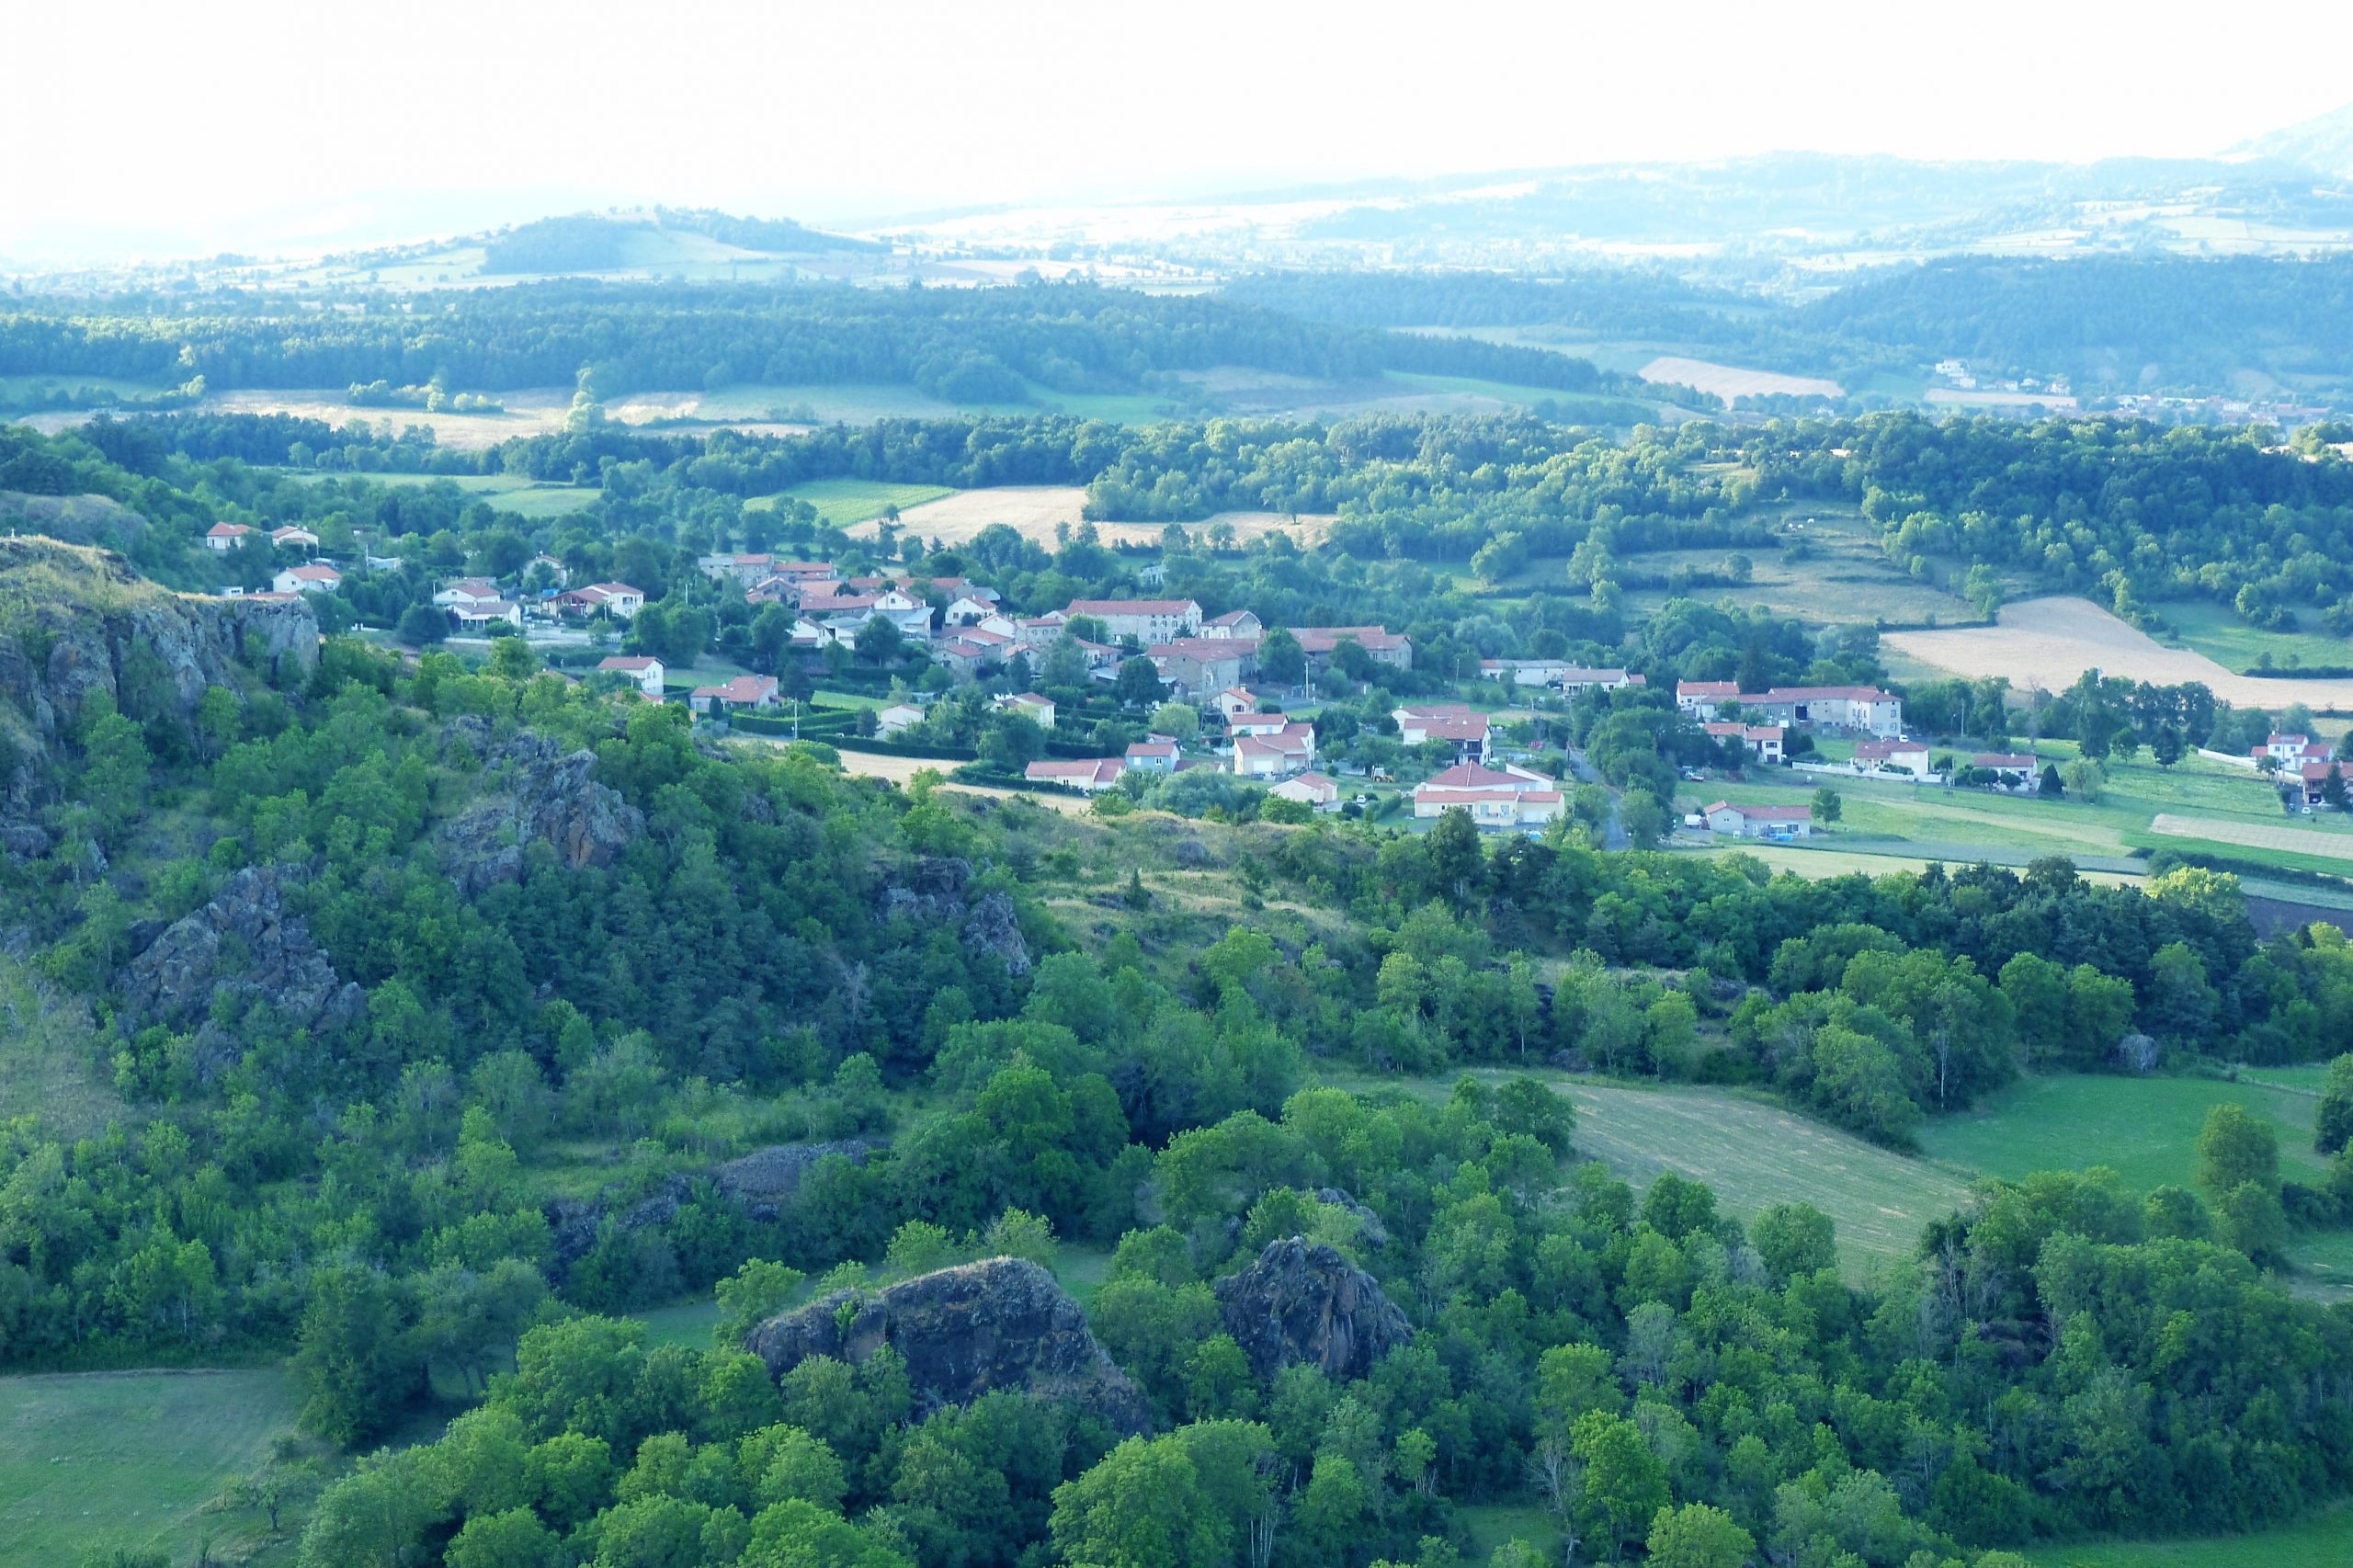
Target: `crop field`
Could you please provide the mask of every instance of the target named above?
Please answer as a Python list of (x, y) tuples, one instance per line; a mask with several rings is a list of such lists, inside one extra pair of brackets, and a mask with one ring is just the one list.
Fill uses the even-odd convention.
[(2150, 830), (2161, 835), (2353, 862), (2353, 830), (2325, 831), (2316, 828), (2251, 823), (2161, 812), (2153, 819)]
[(1883, 641), (1889, 646), (1928, 665), (1972, 677), (2006, 676), (2018, 690), (2063, 689), (2086, 669), (2096, 668), (2162, 685), (2202, 681), (2218, 696), (2236, 705), (2275, 709), (2298, 700), (2316, 709), (2353, 710), (2353, 679), (2274, 679), (2245, 676), (2194, 650), (2168, 648), (2086, 599), (2063, 597), (2029, 600), (2003, 608), (1995, 627), (1887, 633)]
[(1845, 390), (1836, 381), (1802, 377), (1686, 358), (1670, 356), (1654, 358), (1637, 372), (1644, 381), (1685, 384), (1722, 399), (1729, 405), (1739, 397), (1765, 395), (1811, 396), (1835, 399), (1846, 396)]
[(253, 1471), (267, 1458), (271, 1439), (290, 1429), (299, 1401), (291, 1376), (280, 1369), (233, 1370), (115, 1372), (27, 1375), (0, 1380), (0, 1568), (42, 1568), (81, 1561), (84, 1551), (97, 1547), (165, 1551), (174, 1562), (189, 1561), (206, 1535), (227, 1533), (198, 1518), (198, 1511), (230, 1482)]
[(2338, 1568), (2353, 1560), (2353, 1506), (2340, 1505), (2304, 1522), (2249, 1535), (2167, 1541), (2077, 1544), (2030, 1549), (2023, 1554), (2038, 1568)]
[(2291, 669), (2294, 663), (2308, 666), (2353, 664), (2353, 641), (2305, 627), (2317, 627), (2317, 617), (2305, 617), (2296, 631), (2270, 631), (2249, 626), (2229, 607), (2210, 601), (2189, 600), (2158, 604), (2155, 610), (2178, 632), (2180, 642), (2232, 670), (2242, 671), (2256, 667), (2259, 659), (2268, 653), (2276, 668)]

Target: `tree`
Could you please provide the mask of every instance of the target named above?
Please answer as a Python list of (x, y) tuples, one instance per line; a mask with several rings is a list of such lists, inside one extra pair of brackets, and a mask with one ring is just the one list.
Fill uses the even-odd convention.
[(1296, 687), (1305, 679), (1305, 658), (1303, 651), (1295, 635), (1287, 629), (1278, 627), (1267, 631), (1261, 639), (1258, 653), (1259, 668), (1266, 680), (1286, 687)]
[(2099, 799), (2107, 779), (2106, 771), (2095, 758), (2087, 753), (2067, 762), (2062, 774), (2066, 793), (2087, 803), (2096, 803)]
[(2159, 728), (2150, 743), (2152, 757), (2161, 768), (2168, 769), (2181, 759), (2185, 749), (2183, 738), (2179, 732), (2170, 724)]
[(422, 1381), (420, 1364), (406, 1346), (403, 1308), (394, 1283), (378, 1271), (353, 1265), (336, 1265), (313, 1274), (299, 1334), (294, 1366), (307, 1396), (298, 1420), (305, 1429), (347, 1448), (380, 1434)]
[(1199, 738), (1201, 724), (1200, 714), (1197, 709), (1187, 704), (1172, 702), (1161, 705), (1154, 712), (1149, 722), (1150, 729), (1154, 733), (1165, 734), (1181, 744), (1189, 744)]
[(1586, 1535), (1613, 1556), (1622, 1544), (1641, 1541), (1651, 1521), (1669, 1505), (1666, 1471), (1633, 1421), (1596, 1409), (1578, 1418), (1571, 1433), (1571, 1452), (1584, 1463), (1582, 1496), (1578, 1505), (1579, 1522)]
[(2340, 1054), (2330, 1062), (2316, 1111), (2314, 1147), (2318, 1153), (2333, 1155), (2353, 1140), (2353, 1053)]
[(2279, 1183), (2277, 1139), (2271, 1127), (2241, 1106), (2226, 1103), (2214, 1106), (2206, 1117), (2198, 1143), (2197, 1183), (2217, 1202), (2239, 1187), (2251, 1184), (2276, 1193)]
[(853, 644), (857, 656), (868, 664), (881, 665), (894, 660), (900, 654), (903, 640), (899, 627), (886, 617), (878, 614), (870, 616), (855, 635)]
[(1079, 1478), (1054, 1488), (1050, 1530), (1063, 1561), (1108, 1568), (1185, 1568), (1228, 1560), (1232, 1547), (1225, 1521), (1209, 1506), (1194, 1464), (1182, 1444), (1173, 1437), (1155, 1439), (1128, 1437)]
[(86, 699), (82, 733), (83, 760), (79, 784), (81, 798), (107, 830), (117, 830), (135, 820), (145, 804), (153, 760), (139, 725), (115, 709), (111, 699), (101, 690)]
[(1631, 845), (1639, 848), (1650, 848), (1665, 836), (1669, 825), (1668, 814), (1659, 797), (1647, 789), (1629, 788), (1620, 800), (1620, 821)]
[(1131, 709), (1142, 709), (1157, 705), (1164, 694), (1165, 688), (1156, 670), (1150, 659), (1139, 655), (1128, 659), (1120, 665), (1113, 689), (1114, 696), (1122, 705)]
[(1653, 1518), (1648, 1534), (1646, 1562), (1650, 1568), (1743, 1568), (1756, 1550), (1755, 1538), (1724, 1510), (1696, 1502), (1678, 1508), (1662, 1506)]
[(1478, 886), (1483, 864), (1478, 831), (1468, 812), (1458, 807), (1443, 812), (1426, 840), (1432, 886), (1443, 896), (1460, 906), (1465, 904)]
[(1839, 793), (1824, 785), (1814, 791), (1810, 803), (1812, 819), (1817, 824), (1825, 825), (1838, 822), (1842, 816), (1843, 805)]
[(2064, 786), (2055, 764), (2045, 763), (2040, 771), (2038, 785), (2038, 794), (2044, 799), (2057, 799), (2064, 794)]
[(2145, 1000), (2145, 1015), (2155, 1030), (2184, 1040), (2201, 1039), (2212, 1027), (2221, 1000), (2207, 976), (2203, 960), (2187, 943), (2177, 941), (2164, 945), (2152, 956), (2150, 990)]

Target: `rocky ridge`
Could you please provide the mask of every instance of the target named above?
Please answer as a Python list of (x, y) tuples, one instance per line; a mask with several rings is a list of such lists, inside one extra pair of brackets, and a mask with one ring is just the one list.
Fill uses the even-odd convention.
[(1411, 1339), (1412, 1328), (1401, 1309), (1390, 1301), (1372, 1277), (1350, 1264), (1336, 1249), (1294, 1237), (1268, 1243), (1256, 1260), (1238, 1273), (1217, 1279), (1212, 1287), (1226, 1327), (1246, 1355), (1256, 1376), (1266, 1380), (1286, 1365), (1313, 1365), (1327, 1376), (1342, 1381), (1363, 1376), (1382, 1356)]
[(574, 870), (609, 865), (644, 829), (643, 813), (595, 778), (598, 758), (585, 748), (564, 754), (549, 737), (525, 731), (484, 756), (485, 776), (491, 784), (462, 814), (444, 824), (438, 835), (443, 864), (462, 891), (472, 896), (498, 882), (519, 879), (526, 846), (534, 840), (551, 845), (563, 864)]
[(1129, 1434), (1150, 1430), (1151, 1413), (1142, 1395), (1093, 1336), (1078, 1304), (1044, 1268), (1026, 1260), (999, 1257), (921, 1275), (870, 1294), (838, 1291), (755, 1327), (745, 1343), (779, 1378), (812, 1355), (860, 1363), (887, 1344), (904, 1358), (910, 1381), (926, 1409), (963, 1403), (990, 1392), (1021, 1391), (1044, 1399), (1072, 1399)]

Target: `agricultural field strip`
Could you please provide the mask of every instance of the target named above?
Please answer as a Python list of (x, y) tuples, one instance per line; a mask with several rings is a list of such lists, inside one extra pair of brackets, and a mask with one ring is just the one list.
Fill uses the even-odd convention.
[(2165, 835), (2316, 856), (2333, 859), (2353, 860), (2353, 834), (2336, 834), (2311, 829), (2159, 812), (2149, 824), (2152, 832)]

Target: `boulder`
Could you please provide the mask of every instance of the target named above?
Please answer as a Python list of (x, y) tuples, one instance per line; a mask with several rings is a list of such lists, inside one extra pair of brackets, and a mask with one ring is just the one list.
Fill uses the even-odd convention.
[(1333, 1248), (1294, 1237), (1270, 1243), (1250, 1267), (1216, 1281), (1213, 1287), (1225, 1324), (1262, 1380), (1284, 1367), (1302, 1363), (1316, 1366), (1328, 1377), (1344, 1381), (1361, 1377), (1387, 1352), (1409, 1340), (1413, 1331), (1402, 1310), (1388, 1300), (1376, 1281)]
[(885, 1142), (860, 1136), (840, 1141), (790, 1143), (766, 1147), (719, 1165), (711, 1174), (720, 1191), (756, 1221), (775, 1220), (780, 1206), (791, 1199), (810, 1169), (821, 1159), (836, 1153), (862, 1165), (872, 1151), (886, 1146)]
[(565, 754), (548, 737), (525, 731), (486, 758), (487, 790), (460, 815), (442, 826), (438, 835), (443, 863), (461, 890), (470, 895), (521, 875), (525, 846), (535, 840), (551, 845), (563, 864), (574, 869), (608, 866), (644, 830), (643, 815), (615, 790), (595, 779), (598, 758), (585, 748)]
[(119, 976), (128, 1013), (135, 1021), (184, 1024), (207, 1013), (216, 994), (259, 994), (290, 1022), (317, 1033), (335, 1033), (362, 1016), (365, 996), (358, 984), (341, 979), (299, 915), (287, 909), (286, 891), (298, 873), (267, 865), (239, 870), (209, 903), (165, 927), (131, 960)]
[(990, 954), (1001, 960), (1012, 976), (1028, 974), (1032, 965), (1013, 902), (1004, 892), (990, 892), (975, 903), (962, 925), (961, 939), (965, 947), (976, 953)]
[(870, 1294), (838, 1291), (753, 1328), (745, 1344), (779, 1378), (812, 1355), (860, 1363), (886, 1344), (904, 1358), (911, 1383), (924, 1410), (965, 1403), (988, 1392), (1018, 1391), (1044, 1399), (1067, 1399), (1095, 1412), (1121, 1432), (1142, 1433), (1152, 1426), (1148, 1404), (1088, 1330), (1082, 1310), (1044, 1268), (1026, 1260), (998, 1257), (922, 1275)]

